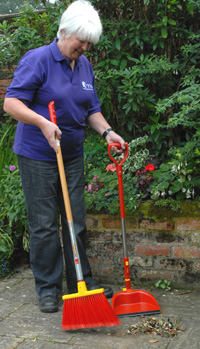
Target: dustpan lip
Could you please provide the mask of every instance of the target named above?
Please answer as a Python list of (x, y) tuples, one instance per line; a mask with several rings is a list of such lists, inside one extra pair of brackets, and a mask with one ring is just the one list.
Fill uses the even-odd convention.
[(158, 315), (162, 313), (161, 310), (154, 310), (152, 311), (137, 312), (133, 313), (135, 312), (130, 313), (126, 313), (116, 314), (118, 318), (119, 317), (121, 318), (126, 317), (132, 317), (136, 316), (134, 317), (141, 316), (147, 316)]

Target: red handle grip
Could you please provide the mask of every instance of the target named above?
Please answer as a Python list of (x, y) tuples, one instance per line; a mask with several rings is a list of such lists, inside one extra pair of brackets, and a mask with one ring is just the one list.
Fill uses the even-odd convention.
[(118, 165), (122, 165), (125, 161), (127, 158), (129, 153), (129, 149), (128, 144), (129, 143), (125, 142), (125, 147), (126, 147), (125, 151), (124, 156), (122, 159), (118, 159), (114, 158), (113, 157), (111, 154), (111, 149), (113, 146), (119, 148), (119, 149), (121, 148), (121, 144), (119, 143), (112, 143), (108, 144), (108, 154), (110, 158), (116, 165), (118, 168)]
[(51, 101), (48, 105), (50, 117), (51, 122), (52, 122), (57, 125), (56, 116), (54, 106), (54, 101)]

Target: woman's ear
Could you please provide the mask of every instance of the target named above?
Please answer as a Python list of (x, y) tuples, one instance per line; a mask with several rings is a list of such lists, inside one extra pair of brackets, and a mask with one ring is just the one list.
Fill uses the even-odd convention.
[(63, 41), (66, 37), (66, 34), (64, 29), (61, 30), (62, 39)]

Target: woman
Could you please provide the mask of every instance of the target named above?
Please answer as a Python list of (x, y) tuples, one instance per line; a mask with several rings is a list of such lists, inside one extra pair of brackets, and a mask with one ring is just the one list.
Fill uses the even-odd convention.
[[(56, 39), (51, 44), (27, 52), (22, 58), (15, 72), (12, 83), (7, 89), (4, 104), (4, 110), (15, 118), (18, 122), (14, 146), (14, 151), (17, 155), (21, 179), (26, 202), (30, 234), (30, 264), (34, 275), (40, 310), (44, 312), (54, 312), (58, 310), (58, 296), (62, 291), (63, 262), (61, 245), (58, 232), (57, 215), (57, 207), (61, 215), (63, 248), (65, 260), (67, 285), (69, 294), (76, 292), (76, 276), (72, 251), (56, 159), (57, 148), (55, 138), (60, 138), (74, 224), (84, 277), (88, 290), (102, 288), (92, 277), (92, 273), (86, 253), (86, 220), (84, 200), (84, 178), (83, 147), (84, 131), (87, 123), (95, 130), (105, 138), (108, 143), (120, 142), (122, 149), (113, 149), (117, 152), (122, 152), (125, 147), (123, 139), (113, 131), (101, 113), (100, 104), (94, 87), (94, 75), (91, 65), (83, 54), (89, 49), (92, 43), (97, 43), (102, 32), (102, 26), (98, 13), (89, 2), (79, 0), (72, 3), (62, 15)], [(54, 99), (58, 126), (50, 122), (49, 116), (48, 103)], [(105, 286), (104, 291), (107, 297), (112, 297), (112, 289)]]

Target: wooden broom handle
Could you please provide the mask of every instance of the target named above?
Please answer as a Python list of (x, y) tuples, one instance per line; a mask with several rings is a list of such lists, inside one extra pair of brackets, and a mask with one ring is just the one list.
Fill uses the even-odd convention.
[(60, 144), (60, 142), (57, 138), (56, 141), (58, 148), (58, 153), (56, 153), (58, 166), (60, 175), (61, 184), (63, 195), (64, 202), (65, 206), (66, 213), (68, 222), (72, 222), (72, 214), (68, 191), (66, 179), (63, 162), (62, 154)]
[[(56, 137), (56, 144), (58, 148), (58, 153), (56, 153), (58, 166), (59, 170), (60, 177), (62, 190), (66, 213), (68, 222), (72, 222), (73, 218), (72, 217), (72, 213), (71, 208), (68, 191), (65, 173), (64, 169), (62, 153), (60, 144), (60, 140)], [(56, 117), (55, 112), (54, 105), (54, 101), (51, 101), (48, 105), (50, 117), (51, 122), (52, 122), (57, 125)]]
[[(56, 144), (58, 148), (58, 153), (56, 153), (58, 166), (63, 196), (66, 214), (68, 223), (69, 231), (72, 247), (74, 259), (76, 273), (77, 275), (77, 281), (80, 282), (84, 282), (83, 279), (83, 275), (78, 248), (74, 227), (71, 208), (66, 178), (63, 162), (63, 160), (60, 143), (59, 139), (56, 136)], [(57, 125), (55, 112), (54, 105), (54, 101), (53, 101), (48, 104), (49, 110), (50, 118), (53, 123)]]

